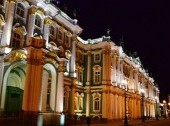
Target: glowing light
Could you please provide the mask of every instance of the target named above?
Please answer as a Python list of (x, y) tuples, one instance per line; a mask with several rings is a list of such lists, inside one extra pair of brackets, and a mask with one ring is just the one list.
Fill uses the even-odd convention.
[(43, 126), (43, 115), (38, 115), (37, 124), (37, 126)]
[(166, 102), (166, 100), (163, 100), (164, 105)]
[(10, 52), (11, 50), (12, 49), (7, 47), (6, 46), (5, 51), (6, 54)]
[(64, 114), (61, 114), (60, 123), (60, 125), (64, 125), (65, 119), (65, 118)]
[(127, 80), (123, 79), (125, 80), (122, 80), (122, 84), (127, 85)]
[(144, 93), (144, 89), (140, 89), (140, 92), (143, 93)]

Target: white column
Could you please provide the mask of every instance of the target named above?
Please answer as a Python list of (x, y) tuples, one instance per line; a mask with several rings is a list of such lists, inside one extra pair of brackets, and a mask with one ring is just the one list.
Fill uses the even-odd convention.
[(45, 46), (46, 44), (46, 48), (49, 42), (49, 32), (50, 34), (49, 28), (49, 24), (45, 24), (44, 26), (44, 30), (43, 37), (46, 41), (46, 42)]
[(87, 53), (87, 57), (88, 61), (87, 64), (88, 62), (87, 67), (87, 80), (86, 84), (87, 88), (87, 92), (85, 93), (87, 93), (86, 102), (86, 116), (90, 116), (90, 96), (91, 92), (90, 92), (91, 78), (91, 54), (89, 50)]
[(120, 84), (121, 82), (121, 77), (120, 64), (120, 59), (118, 57), (117, 63), (117, 67), (118, 65), (117, 70), (117, 83)]
[(91, 83), (91, 54), (89, 50), (87, 53), (88, 60), (87, 65), (87, 80), (86, 85), (90, 85)]
[(72, 45), (71, 53), (72, 55), (70, 61), (70, 66), (71, 64), (70, 69), (70, 77), (71, 77), (75, 78), (76, 76), (75, 70), (76, 68), (76, 64), (75, 66), (76, 62), (76, 36), (73, 36), (72, 40), (73, 38), (72, 43), (71, 47)]
[(28, 29), (27, 27), (28, 31), (27, 38), (26, 42), (28, 42), (25, 44), (30, 45), (29, 40), (30, 37), (33, 37), (34, 30), (34, 26), (35, 22), (34, 24), (35, 20), (35, 14), (31, 14), (29, 15), (28, 24)]
[(106, 118), (107, 113), (106, 110), (107, 112), (106, 103), (106, 90), (107, 89), (103, 88), (102, 97), (102, 118)]
[(107, 51), (103, 50), (103, 70), (102, 77), (103, 75), (102, 84), (106, 84), (107, 83), (106, 80), (106, 52)]
[(112, 73), (112, 82), (116, 82), (116, 56), (115, 54), (112, 60), (112, 70), (113, 68)]
[(46, 106), (47, 108), (46, 104), (47, 106), (47, 92), (48, 80), (49, 76), (48, 72), (44, 70), (43, 73), (42, 82), (41, 93), (40, 102), (40, 106), (39, 110), (42, 111), (46, 111)]
[[(2, 94), (1, 95), (2, 91), (3, 84), (3, 80), (4, 66), (4, 59), (3, 61), (4, 57), (5, 56), (0, 56), (0, 72), (1, 70), (0, 75), (0, 100), (1, 102), (1, 96)], [(0, 103), (0, 104), (1, 104), (2, 103)]]
[(139, 92), (139, 88), (140, 90), (138, 83), (138, 75), (136, 71), (135, 73), (135, 90)]
[(121, 83), (124, 78), (122, 77), (124, 77), (123, 68), (123, 63), (121, 63), (120, 66), (120, 82), (122, 86), (122, 83)]
[(14, 1), (10, 1), (9, 5), (8, 6), (6, 18), (6, 23), (4, 27), (5, 27), (2, 35), (1, 44), (3, 46), (10, 45), (11, 34), (13, 22), (14, 12), (15, 6), (15, 2)]
[(58, 80), (56, 94), (57, 94), (56, 97), (56, 112), (60, 113), (63, 112), (63, 105), (64, 91), (64, 72), (65, 70), (64, 61), (60, 61), (59, 63), (58, 72)]
[(115, 110), (114, 108), (115, 114), (115, 119), (118, 119), (118, 108), (119, 104), (118, 100), (118, 96), (119, 95), (115, 94)]
[(117, 95), (113, 94), (113, 103), (112, 116), (113, 119), (116, 119), (116, 103), (117, 105), (116, 100), (116, 96)]
[(89, 85), (86, 93), (87, 94), (86, 101), (86, 115), (87, 117), (90, 116), (90, 87)]
[[(0, 42), (1, 42), (3, 30), (4, 29), (0, 29)], [(0, 27), (2, 27), (1, 25)]]

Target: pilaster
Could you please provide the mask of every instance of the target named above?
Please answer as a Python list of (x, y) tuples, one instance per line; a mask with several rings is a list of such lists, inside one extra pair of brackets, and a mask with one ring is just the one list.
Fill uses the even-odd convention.
[(8, 7), (6, 14), (7, 14), (6, 17), (6, 23), (4, 27), (5, 27), (4, 31), (3, 32), (1, 42), (1, 46), (3, 46), (10, 45), (11, 35), (12, 28), (13, 22), (14, 13), (15, 11), (14, 12), (15, 8), (15, 2), (14, 1), (10, 1)]
[(23, 100), (23, 104), (22, 109), (25, 111), (29, 111), (38, 112), (40, 108), (39, 106), (40, 106), (41, 89), (42, 79), (43, 62), (44, 52), (43, 53), (42, 49), (44, 46), (44, 40), (40, 39), (34, 39), (33, 37), (31, 44), (32, 47), (29, 47), (28, 50), (27, 62), (26, 71), (26, 75), (24, 91)]
[(71, 51), (71, 53), (72, 55), (70, 59), (70, 66), (71, 64), (70, 69), (70, 77), (75, 78), (76, 78), (76, 71), (75, 73), (76, 65), (76, 47), (77, 37), (76, 39), (77, 36), (76, 35), (72, 37), (72, 43), (71, 48), (72, 46)]
[(58, 83), (56, 91), (57, 95), (56, 93), (56, 103), (57, 101), (56, 106), (56, 112), (58, 113), (62, 113), (63, 111), (63, 105), (64, 91), (64, 73), (66, 69), (64, 63), (65, 65), (65, 61), (63, 60), (59, 62), (58, 71)]
[(91, 101), (90, 97), (91, 93), (90, 88), (90, 86), (87, 86), (86, 97), (86, 115), (87, 117), (90, 116), (90, 99)]
[(31, 45), (30, 44), (29, 39), (30, 41), (30, 37), (33, 37), (34, 30), (34, 26), (35, 22), (34, 24), (35, 18), (35, 14), (29, 14), (28, 23), (28, 29), (27, 27), (28, 31), (26, 43), (27, 46)]
[(43, 37), (46, 41), (46, 45), (45, 43), (46, 46), (46, 48), (49, 42), (49, 32), (50, 34), (49, 28), (50, 30), (49, 24), (44, 24), (44, 32)]

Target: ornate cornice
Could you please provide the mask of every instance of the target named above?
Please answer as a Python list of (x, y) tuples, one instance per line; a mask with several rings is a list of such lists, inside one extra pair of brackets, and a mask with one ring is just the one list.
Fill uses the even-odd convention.
[(27, 57), (25, 52), (20, 50), (16, 50), (18, 51), (15, 51), (9, 54), (5, 59), (6, 62), (10, 62), (11, 63), (18, 60), (25, 60), (26, 58)]
[(27, 34), (26, 30), (24, 26), (22, 26), (14, 28), (14, 31), (19, 34), (22, 35), (26, 35)]

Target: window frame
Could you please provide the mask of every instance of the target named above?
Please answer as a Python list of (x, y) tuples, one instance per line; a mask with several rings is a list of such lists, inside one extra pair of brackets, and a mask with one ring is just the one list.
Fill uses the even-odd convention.
[(95, 53), (94, 56), (94, 63), (99, 63), (101, 60), (101, 53)]
[(21, 3), (17, 3), (15, 14), (17, 17), (22, 18), (22, 19), (26, 17), (26, 12), (25, 14), (26, 10), (25, 6)]
[[(19, 33), (15, 32), (13, 32), (13, 36), (12, 40), (11, 47), (15, 48), (19, 48), (21, 45), (20, 46), (21, 42), (21, 35)], [(19, 38), (18, 39), (18, 37), (19, 37)]]
[(96, 84), (100, 84), (101, 82), (102, 74), (101, 70), (102, 68), (98, 65), (97, 65), (93, 67), (93, 83)]
[(101, 94), (98, 92), (96, 92), (92, 94), (93, 100), (93, 112), (97, 113), (101, 112), (101, 101), (102, 103), (101, 98)]

